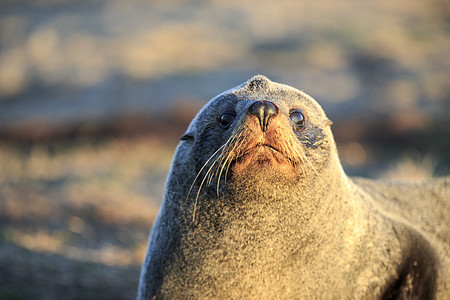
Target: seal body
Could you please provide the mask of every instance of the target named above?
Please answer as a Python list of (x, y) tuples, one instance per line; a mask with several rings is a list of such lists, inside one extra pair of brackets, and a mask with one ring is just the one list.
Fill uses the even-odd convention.
[(450, 210), (450, 180), (445, 178), (425, 183), (396, 184), (347, 177), (342, 169), (328, 119), (319, 104), (306, 94), (286, 85), (275, 83), (258, 74), (245, 83), (214, 98), (197, 114), (177, 148), (167, 181), (163, 204), (151, 232), (138, 290), (138, 299), (311, 299), (448, 299), (449, 292)]

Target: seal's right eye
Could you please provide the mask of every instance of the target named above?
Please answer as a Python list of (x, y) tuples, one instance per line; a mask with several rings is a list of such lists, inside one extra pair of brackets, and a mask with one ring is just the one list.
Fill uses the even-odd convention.
[(219, 121), (221, 126), (224, 128), (228, 128), (235, 118), (236, 116), (232, 113), (227, 112), (227, 113), (222, 114)]

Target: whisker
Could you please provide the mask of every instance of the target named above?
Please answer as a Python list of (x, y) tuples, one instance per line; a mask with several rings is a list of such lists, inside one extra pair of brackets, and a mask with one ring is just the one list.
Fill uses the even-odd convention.
[(306, 155), (301, 158), (305, 159), (303, 161), (307, 163), (311, 168), (318, 178), (321, 179), (321, 177), (319, 173), (318, 173), (316, 169), (309, 160), (307, 156)]
[(217, 158), (215, 161), (210, 167), (205, 175), (205, 176), (202, 181), (197, 192), (196, 197), (194, 202), (193, 213), (193, 217), (192, 222), (195, 223), (196, 211), (196, 209), (198, 201), (199, 196), (203, 186), (205, 182), (205, 180), (207, 180), (209, 174), (214, 166), (214, 165), (217, 161)]
[[(219, 174), (217, 181), (217, 196), (219, 196), (220, 180), (222, 174), (225, 166), (226, 166), (227, 162), (229, 159), (232, 153), (236, 147), (237, 143), (234, 143), (242, 134), (243, 131), (241, 131), (233, 135), (231, 139), (229, 139), (230, 142), (228, 146), (232, 145), (233, 142), (234, 144), (234, 145), (232, 149), (230, 150), (228, 150), (229, 147), (226, 148), (226, 149), (228, 153), (225, 160), (222, 159), (221, 162), (221, 166)], [(222, 153), (224, 154), (225, 152), (223, 151)], [(225, 177), (225, 182), (226, 180), (226, 175)], [(222, 162), (223, 160), (223, 164)]]
[[(192, 190), (195, 183), (205, 168), (214, 157), (222, 150), (222, 153), (217, 157), (209, 168), (201, 182), (194, 201), (193, 213), (193, 217), (192, 222), (195, 222), (196, 213), (196, 209), (200, 193), (204, 185), (205, 181), (207, 181), (207, 185), (210, 185), (211, 181), (214, 176), (214, 172), (211, 172), (216, 164), (219, 160), (219, 159), (223, 158), (223, 154), (225, 149), (230, 143), (228, 142), (232, 140), (232, 138), (229, 138), (229, 140), (215, 151), (205, 163), (200, 170), (192, 183), (187, 195), (187, 199), (191, 193)], [(221, 164), (219, 162), (216, 172), (219, 169)]]
[(220, 147), (209, 157), (209, 158), (204, 164), (200, 170), (197, 174), (191, 185), (186, 197), (186, 201), (188, 199), (194, 185), (200, 175), (205, 167), (206, 167), (209, 162), (224, 146), (224, 145)]
[[(214, 175), (215, 176), (217, 176), (217, 174), (221, 168), (219, 167), (221, 166), (225, 156), (224, 154), (228, 152), (229, 154), (229, 148), (232, 144), (234, 141), (237, 135), (241, 133), (241, 132), (242, 131), (238, 132), (229, 137), (229, 138), (225, 144), (224, 143), (224, 147), (219, 157), (220, 158), (220, 162), (216, 171)], [(219, 178), (220, 180), (220, 175)]]
[[(206, 175), (204, 175), (208, 177), (207, 186), (210, 186), (211, 183), (213, 178), (215, 175), (214, 173), (217, 172), (217, 167), (215, 172), (210, 172), (210, 170), (214, 167), (221, 157), (220, 154), (214, 161), (208, 171)], [(219, 162), (218, 167), (220, 164)]]
[[(230, 167), (233, 160), (231, 159), (230, 158), (233, 151), (237, 148), (241, 147), (241, 146), (244, 142), (244, 139), (242, 139), (235, 144), (233, 148), (230, 152), (227, 158), (228, 164), (225, 174), (225, 185), (228, 176), (228, 172)], [(241, 138), (243, 135), (244, 134), (240, 134), (239, 138)], [(238, 156), (236, 156), (235, 158), (237, 161)], [(239, 147), (238, 146), (239, 144)]]
[(293, 145), (292, 149), (297, 153), (298, 157), (299, 158), (301, 163), (300, 162), (300, 167), (302, 171), (302, 175), (303, 173), (306, 177), (306, 175), (304, 167), (303, 167), (305, 162), (304, 158), (302, 154), (300, 154), (299, 149), (300, 146), (298, 145)]
[(311, 163), (309, 159), (305, 156), (305, 159), (307, 163), (308, 163), (313, 170), (316, 175), (320, 180), (321, 177), (319, 173), (318, 173), (316, 169)]

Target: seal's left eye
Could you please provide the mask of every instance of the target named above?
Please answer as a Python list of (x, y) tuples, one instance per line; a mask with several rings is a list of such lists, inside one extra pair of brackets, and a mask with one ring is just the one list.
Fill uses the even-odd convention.
[(294, 111), (290, 113), (290, 117), (291, 119), (297, 126), (299, 128), (303, 127), (305, 123), (305, 118), (302, 112), (298, 111)]
[(224, 128), (228, 128), (235, 118), (236, 116), (234, 114), (230, 113), (224, 113), (220, 118), (220, 125)]

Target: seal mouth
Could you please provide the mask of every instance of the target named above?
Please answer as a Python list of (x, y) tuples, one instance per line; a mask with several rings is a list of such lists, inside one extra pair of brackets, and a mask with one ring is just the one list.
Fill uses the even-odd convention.
[(284, 156), (281, 151), (272, 145), (265, 143), (259, 143), (252, 147), (249, 147), (243, 154), (237, 157), (238, 158), (245, 156), (259, 149), (264, 148), (265, 148), (270, 151), (274, 151)]
[(278, 163), (293, 163), (292, 159), (291, 159), (277, 147), (271, 144), (265, 143), (258, 143), (251, 147), (250, 147), (241, 154), (236, 157), (236, 164), (248, 157), (250, 160), (254, 159), (261, 162), (269, 161), (274, 160)]

